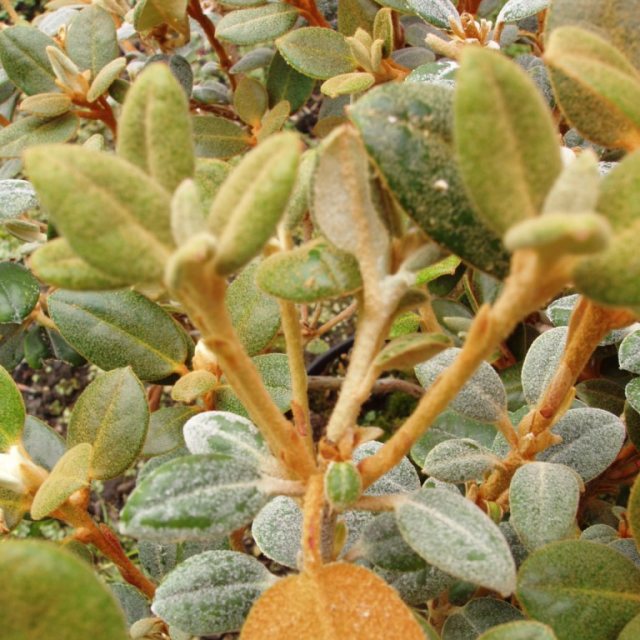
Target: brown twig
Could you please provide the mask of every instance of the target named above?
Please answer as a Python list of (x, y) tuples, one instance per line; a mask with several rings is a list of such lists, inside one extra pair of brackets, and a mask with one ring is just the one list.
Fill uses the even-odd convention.
[(326, 28), (332, 28), (330, 24), (318, 9), (315, 0), (284, 0), (289, 4), (297, 8), (301, 16), (308, 22), (310, 26), (314, 26)]
[[(372, 389), (372, 394), (382, 395), (397, 392), (402, 392), (417, 398), (421, 397), (426, 392), (423, 388), (413, 383), (395, 378), (383, 378), (376, 381)], [(310, 376), (308, 379), (308, 385), (310, 390), (336, 390), (340, 389), (344, 381), (344, 377), (320, 376)]]

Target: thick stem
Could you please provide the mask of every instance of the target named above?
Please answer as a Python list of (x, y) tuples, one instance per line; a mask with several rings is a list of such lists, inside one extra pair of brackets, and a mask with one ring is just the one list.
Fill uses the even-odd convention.
[(323, 474), (315, 474), (309, 478), (307, 490), (304, 500), (303, 511), (303, 532), (302, 536), (303, 566), (305, 572), (312, 573), (323, 565), (323, 534), (324, 508), (325, 504)]
[(440, 375), (423, 397), (414, 412), (401, 427), (383, 446), (376, 454), (362, 461), (359, 465), (365, 488), (396, 465), (457, 394), (482, 362), (491, 355), (498, 345), (508, 337), (520, 320), (536, 310), (563, 287), (569, 279), (572, 261), (560, 259), (553, 264), (543, 264), (535, 251), (521, 250), (515, 253), (512, 259), (512, 271), (504, 286), (503, 292), (493, 307), (484, 306), (478, 312), (471, 327), (463, 349), (450, 367)]
[(74, 538), (86, 544), (92, 544), (111, 560), (118, 569), (124, 580), (144, 593), (149, 599), (153, 599), (156, 587), (129, 559), (122, 548), (116, 535), (105, 524), (97, 525), (85, 510), (73, 506), (68, 503), (51, 515), (66, 522), (76, 529)]

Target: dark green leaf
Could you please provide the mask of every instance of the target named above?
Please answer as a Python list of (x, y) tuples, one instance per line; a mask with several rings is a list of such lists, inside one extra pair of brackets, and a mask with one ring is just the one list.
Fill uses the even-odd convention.
[(307, 101), (311, 95), (315, 83), (314, 79), (302, 74), (287, 63), (280, 53), (276, 52), (271, 61), (267, 74), (267, 82), (266, 86), (269, 96), (269, 103), (272, 108), (285, 99), (289, 103), (292, 114), (298, 111)]
[(20, 323), (31, 313), (38, 301), (40, 293), (40, 288), (37, 281), (26, 268), (18, 264), (9, 262), (0, 262), (0, 323)]

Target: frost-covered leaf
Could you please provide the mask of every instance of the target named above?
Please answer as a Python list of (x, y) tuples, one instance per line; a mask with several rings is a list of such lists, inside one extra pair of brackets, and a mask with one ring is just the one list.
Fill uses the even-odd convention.
[(610, 526), (605, 524), (595, 524), (588, 527), (581, 532), (580, 539), (604, 544), (608, 544), (619, 538), (617, 530)]
[(518, 575), (517, 596), (525, 611), (529, 616), (552, 627), (559, 640), (601, 640), (605, 638), (615, 639), (627, 623), (640, 612), (640, 570), (620, 553), (601, 544), (584, 541), (561, 541), (546, 546), (533, 553), (523, 564)]
[(174, 407), (163, 407), (153, 412), (150, 417), (149, 426), (142, 453), (143, 456), (154, 456), (166, 453), (184, 446), (183, 427), (186, 421), (198, 412), (190, 407), (176, 406)]
[(507, 596), (515, 590), (515, 565), (509, 546), (497, 525), (473, 503), (446, 490), (426, 488), (406, 497), (395, 508), (400, 529), (405, 539), (427, 562), (456, 577), (497, 591)]
[(576, 517), (580, 495), (580, 483), (575, 472), (565, 465), (541, 462), (533, 462), (520, 467), (513, 477), (509, 491), (509, 502), (511, 513), (510, 522), (527, 548), (532, 551), (551, 542), (574, 536), (576, 529)]
[(385, 640), (425, 640), (421, 630), (413, 615), (394, 590), (372, 572), (362, 567), (344, 563), (333, 563), (320, 567), (314, 572), (290, 576), (279, 581), (261, 596), (253, 607), (242, 629), (240, 639), (245, 640), (270, 640), (289, 637), (328, 640), (352, 637), (356, 628), (358, 637), (375, 638), (384, 628)]
[(132, 465), (141, 453), (146, 436), (149, 422), (149, 410), (144, 387), (129, 367), (104, 373), (91, 382), (78, 399), (74, 407), (69, 424), (67, 440), (70, 447), (85, 442), (93, 446), (90, 464), (92, 479), (108, 479), (117, 477)]
[(34, 188), (28, 181), (19, 179), (8, 179), (4, 180), (0, 180), (0, 221), (8, 220), (17, 217), (38, 205), (38, 200)]
[(194, 635), (223, 634), (239, 630), (252, 605), (261, 594), (277, 580), (261, 563), (246, 554), (232, 551), (208, 551), (189, 558), (183, 562), (165, 578), (155, 594), (152, 606), (153, 612), (171, 625)]
[(550, 0), (508, 0), (500, 11), (496, 20), (496, 24), (503, 22), (518, 22), (523, 19), (534, 15), (546, 9), (550, 5)]
[(477, 640), (558, 640), (552, 629), (548, 626), (535, 621), (525, 620), (497, 625), (479, 636)]
[(244, 347), (250, 355), (255, 355), (261, 352), (272, 340), (280, 327), (280, 312), (278, 302), (271, 296), (265, 294), (256, 284), (257, 273), (262, 263), (254, 262), (246, 267), (231, 284), (227, 290), (226, 297), (226, 303), (233, 325)]
[[(374, 496), (388, 495), (389, 494), (413, 492), (420, 488), (420, 479), (415, 469), (407, 457), (401, 459), (399, 464), (385, 474), (365, 490), (365, 495)], [(354, 462), (360, 462), (367, 457), (375, 454), (383, 445), (378, 442), (368, 442), (354, 449), (353, 456)]]
[(61, 640), (65, 638), (79, 638), (97, 640), (127, 640), (129, 636), (123, 614), (109, 590), (87, 563), (54, 543), (32, 540), (9, 540), (0, 545), (0, 574), (12, 577), (6, 581), (0, 593), (0, 610), (2, 614), (2, 636), (7, 640)]
[(301, 543), (303, 516), (302, 511), (298, 505), (292, 498), (285, 496), (277, 496), (263, 507), (253, 521), (251, 529), (252, 536), (261, 552), (269, 558), (282, 565), (294, 569), (298, 569), (298, 561), (301, 548)]
[(522, 385), (525, 398), (530, 405), (535, 404), (542, 396), (556, 371), (563, 354), (568, 332), (567, 327), (556, 327), (541, 334), (532, 344), (526, 354), (522, 369)]
[(586, 483), (608, 468), (615, 459), (624, 441), (625, 433), (624, 425), (619, 418), (604, 410), (591, 408), (569, 410), (552, 428), (552, 433), (561, 437), (562, 442), (547, 449), (537, 455), (537, 461), (551, 462), (568, 466), (578, 473)]
[[(289, 410), (292, 396), (290, 371), (286, 354), (272, 353), (256, 356), (252, 359), (260, 374), (267, 390), (278, 407), (283, 412)], [(220, 410), (229, 411), (247, 417), (247, 412), (235, 394), (231, 389), (222, 389), (217, 396), (217, 405)], [(226, 379), (223, 375), (222, 384), (226, 384)]]
[(459, 24), (460, 22), (460, 17), (453, 3), (449, 0), (407, 0), (408, 6), (419, 16), (427, 22), (437, 27), (447, 30), (450, 28), (450, 19)]
[(258, 468), (264, 465), (270, 455), (264, 439), (254, 424), (245, 417), (227, 411), (208, 411), (197, 414), (187, 421), (184, 427), (184, 437), (188, 450), (194, 454), (221, 454), (235, 459), (245, 464)]
[(428, 453), (437, 445), (448, 440), (464, 438), (470, 438), (485, 447), (492, 447), (496, 434), (496, 429), (492, 424), (476, 421), (458, 414), (449, 409), (438, 416), (427, 431), (413, 446), (410, 453), (411, 458), (421, 469)]
[(70, 449), (60, 458), (35, 495), (30, 509), (30, 513), (33, 520), (39, 520), (45, 517), (62, 505), (75, 491), (89, 486), (90, 465), (92, 446), (87, 443), (80, 443)]
[[(484, 361), (450, 404), (451, 408), (462, 415), (483, 422), (497, 422), (506, 411), (507, 403), (506, 392), (499, 376), (493, 368)], [(448, 368), (460, 353), (461, 349), (451, 348), (432, 358), (428, 361), (415, 367), (415, 373), (421, 385), (427, 390), (435, 382), (436, 378)]]
[(30, 458), (38, 465), (50, 471), (64, 454), (66, 449), (65, 441), (59, 434), (46, 424), (33, 416), (28, 415), (26, 418), (22, 435), (22, 443)]
[(174, 542), (188, 540), (207, 540), (227, 534), (248, 523), (267, 501), (268, 496), (260, 491), (260, 475), (251, 467), (221, 454), (182, 456), (158, 467), (142, 480), (131, 495), (121, 514), (121, 528), (124, 534), (159, 542)]
[(492, 451), (478, 444), (475, 440), (464, 438), (447, 440), (436, 445), (427, 455), (423, 466), (423, 472), (445, 482), (458, 483), (474, 480), (481, 480), (483, 476), (499, 464), (500, 460)]
[(395, 571), (374, 567), (375, 572), (397, 591), (405, 602), (411, 606), (420, 607), (426, 602), (436, 597), (455, 583), (455, 579), (434, 566), (428, 564), (423, 568), (413, 571)]
[(629, 334), (621, 343), (618, 354), (620, 368), (636, 374), (640, 374), (640, 331), (635, 331)]
[(492, 598), (485, 597), (474, 599), (457, 611), (448, 616), (442, 629), (441, 640), (476, 640), (481, 633), (488, 630), (497, 625), (522, 620), (524, 616), (521, 611), (505, 601)]

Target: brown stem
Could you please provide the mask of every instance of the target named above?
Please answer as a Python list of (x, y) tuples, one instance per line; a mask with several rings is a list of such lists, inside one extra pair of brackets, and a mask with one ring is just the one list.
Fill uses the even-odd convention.
[(303, 532), (302, 536), (303, 566), (305, 572), (312, 573), (323, 565), (323, 537), (322, 533), (325, 501), (323, 474), (315, 474), (309, 478), (307, 490), (304, 498), (303, 513)]
[(189, 0), (187, 13), (200, 25), (204, 32), (207, 39), (214, 50), (219, 60), (221, 69), (225, 72), (229, 79), (232, 89), (236, 88), (237, 82), (235, 77), (230, 71), (233, 64), (222, 44), (219, 41), (216, 36), (215, 26), (211, 21), (204, 13), (200, 4), (199, 0)]
[(308, 338), (310, 340), (321, 336), (328, 332), (341, 322), (351, 317), (357, 311), (358, 305), (357, 301), (355, 301), (328, 321), (312, 332)]
[(10, 0), (1, 0), (4, 9), (11, 21), (15, 25), (20, 22), (20, 17), (13, 6)]
[[(402, 392), (417, 398), (422, 397), (425, 393), (424, 389), (420, 386), (407, 381), (394, 378), (383, 378), (374, 382), (371, 393), (380, 395), (398, 392)], [(309, 389), (318, 390), (337, 390), (341, 388), (344, 382), (344, 377), (320, 376), (309, 376), (308, 381)]]
[(289, 4), (297, 8), (301, 15), (306, 19), (310, 26), (316, 26), (326, 28), (332, 28), (331, 25), (324, 17), (317, 7), (315, 0), (284, 0)]
[(127, 557), (116, 535), (104, 524), (97, 525), (85, 510), (75, 507), (68, 502), (51, 515), (64, 521), (76, 529), (74, 538), (85, 544), (92, 544), (111, 560), (118, 569), (124, 580), (144, 593), (149, 599), (153, 599), (156, 589), (155, 584), (145, 577), (137, 567)]
[(0, 114), (0, 126), (5, 127), (10, 125), (11, 123), (11, 121), (7, 119), (4, 115)]

